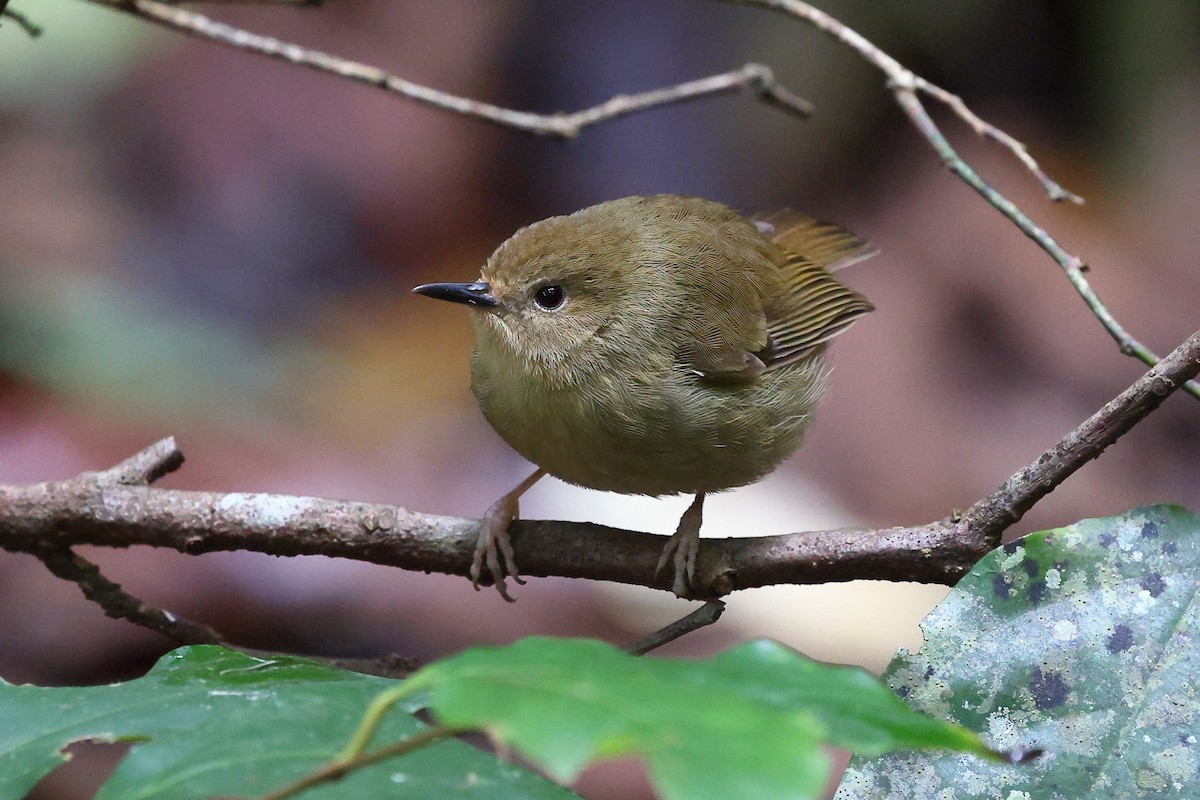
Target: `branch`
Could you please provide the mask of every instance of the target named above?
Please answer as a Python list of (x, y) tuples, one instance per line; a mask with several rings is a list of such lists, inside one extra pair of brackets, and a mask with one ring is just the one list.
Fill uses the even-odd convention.
[[(226, 641), (211, 628), (150, 605), (125, 591), (121, 585), (106, 578), (95, 564), (77, 554), (67, 545), (48, 541), (30, 542), (27, 548), (13, 547), (5, 549), (33, 554), (58, 578), (76, 583), (87, 598), (99, 605), (106, 615), (114, 619), (123, 619), (160, 634), (181, 645), (216, 644), (260, 658), (276, 658), (280, 653), (236, 646)], [(107, 470), (82, 474), (70, 482), (89, 484), (101, 490), (114, 487), (146, 486), (182, 465), (184, 458), (171, 436), (154, 444)], [(310, 659), (336, 668), (389, 678), (404, 678), (418, 667), (414, 660), (391, 654), (378, 658), (331, 658), (309, 655)], [(0, 504), (6, 495), (0, 486)]]
[(96, 565), (67, 548), (46, 547), (27, 551), (38, 557), (54, 576), (78, 584), (85, 596), (100, 606), (106, 615), (114, 619), (123, 619), (163, 635), (179, 644), (219, 644), (228, 646), (215, 631), (205, 625), (193, 622), (147, 604), (124, 591), (120, 585), (105, 578)]
[[(0, 548), (24, 552), (86, 544), (114, 547), (145, 545), (194, 554), (245, 549), (282, 556), (317, 555), (346, 558), (420, 571), (467, 576), (477, 538), (479, 520), (427, 515), (388, 505), (269, 494), (227, 494), (160, 489), (112, 480), (113, 470), (30, 486), (0, 486)], [(712, 599), (740, 589), (777, 584), (807, 584), (864, 579), (953, 584), (1000, 541), (1001, 534), (1046, 494), (1134, 426), (1200, 370), (1200, 330), (1158, 364), (1045, 453), (962, 514), (921, 526), (868, 530), (821, 531), (744, 539), (703, 539), (694, 582), (697, 598)], [(614, 581), (670, 591), (669, 581), (655, 577), (655, 565), (665, 537), (590, 524), (553, 521), (517, 521), (511, 528), (525, 574)], [(175, 447), (166, 439), (113, 469), (149, 464)]]
[[(19, 550), (36, 556), (55, 577), (76, 583), (87, 598), (99, 605), (106, 615), (114, 619), (124, 619), (165, 636), (180, 644), (225, 644), (218, 634), (210, 628), (149, 605), (123, 590), (121, 585), (104, 577), (97, 565), (77, 554), (67, 545), (45, 540), (30, 542), (28, 547)], [(183, 465), (183, 455), (169, 436), (103, 472), (82, 474), (78, 479), (92, 483), (98, 488), (117, 486), (145, 486)]]
[(993, 125), (984, 121), (968, 108), (961, 98), (917, 76), (867, 39), (832, 16), (800, 0), (724, 0), (731, 3), (759, 6), (782, 12), (807, 23), (850, 48), (866, 61), (884, 73), (895, 92), (899, 86), (923, 92), (947, 105), (979, 135), (993, 140), (1011, 152), (1037, 179), (1050, 199), (1054, 201), (1068, 200), (1077, 204), (1083, 204), (1083, 199), (1065, 189), (1046, 174), (1028, 152), (1025, 145)]
[(716, 623), (725, 611), (725, 603), (719, 599), (712, 599), (692, 612), (626, 647), (627, 652), (637, 655), (642, 655), (667, 644), (693, 631)]
[(155, 0), (89, 0), (94, 3), (133, 15), (184, 34), (216, 42), (244, 51), (277, 59), (375, 87), (439, 109), (449, 111), (529, 133), (565, 139), (574, 138), (586, 127), (648, 109), (739, 89), (750, 90), (761, 101), (801, 116), (811, 114), (811, 105), (779, 84), (768, 67), (752, 62), (736, 70), (656, 90), (630, 95), (618, 95), (599, 105), (571, 113), (540, 114), (509, 109), (440, 91), (402, 78), (378, 68), (240, 29), (193, 12)]
[[(40, 551), (32, 551), (56, 577), (76, 583), (87, 598), (99, 605), (106, 615), (114, 619), (122, 619), (165, 636), (180, 645), (215, 644), (258, 658), (269, 659), (289, 654), (238, 646), (225, 640), (209, 626), (191, 621), (145, 603), (123, 590), (120, 585), (105, 578), (95, 564), (67, 549), (44, 548)], [(335, 658), (306, 654), (307, 659), (338, 669), (393, 679), (404, 679), (418, 668), (417, 661), (393, 654), (375, 658)]]
[[(949, 169), (1019, 228), (1060, 266), (1079, 295), (1118, 345), (1122, 353), (1136, 358), (1150, 367), (1159, 362), (1158, 356), (1128, 332), (1116, 319), (1099, 298), (1084, 275), (1086, 266), (1082, 259), (1069, 253), (1042, 228), (1035, 223), (1013, 203), (990, 186), (953, 150), (911, 88), (893, 87), (897, 101), (919, 130), (931, 143)], [(1189, 380), (1184, 388), (1192, 396), (1200, 399), (1200, 384)]]
[(1083, 205), (1085, 201), (1082, 197), (1065, 189), (1046, 174), (1028, 152), (1025, 145), (995, 126), (983, 120), (970, 110), (959, 96), (951, 93), (919, 77), (914, 75), (913, 82), (915, 89), (933, 97), (949, 107), (981, 137), (993, 140), (1010, 151), (1040, 183), (1050, 199), (1055, 202), (1066, 200), (1078, 205)]
[[(428, 105), (530, 133), (568, 139), (576, 137), (583, 128), (640, 111), (736, 89), (749, 89), (762, 101), (805, 117), (811, 112), (811, 105), (777, 83), (769, 67), (751, 62), (737, 70), (640, 94), (616, 96), (597, 106), (568, 114), (541, 114), (513, 110), (442, 92), (401, 78), (377, 68), (239, 29), (159, 0), (89, 0), (183, 33), (371, 85)], [(913, 73), (870, 41), (835, 18), (801, 0), (723, 0), (727, 2), (773, 9), (805, 22), (842, 43), (884, 74), (895, 98), (918, 131), (927, 139), (949, 169), (1035, 242), (1061, 267), (1075, 290), (1123, 352), (1151, 366), (1158, 362), (1157, 354), (1131, 335), (1114, 317), (1083, 276), (1084, 260), (1069, 253), (1011, 202), (981, 179), (950, 145), (919, 99), (922, 93), (946, 105), (981, 137), (993, 140), (1014, 155), (1039, 182), (1050, 199), (1082, 204), (1083, 200), (1050, 178), (1030, 155), (1025, 145), (972, 112), (960, 98)], [(1200, 400), (1200, 385), (1193, 381), (1185, 387), (1188, 393)], [(230, 3), (247, 0), (207, 0)]]
[[(1086, 268), (1082, 259), (1069, 253), (1013, 203), (984, 181), (951, 146), (922, 103), (919, 94), (925, 94), (945, 104), (980, 135), (995, 141), (1015, 155), (1037, 179), (1051, 200), (1066, 200), (1082, 204), (1082, 198), (1066, 190), (1046, 175), (1020, 142), (974, 114), (959, 97), (916, 75), (862, 36), (831, 16), (799, 0), (724, 0), (733, 3), (759, 6), (782, 12), (807, 23), (836, 39), (883, 73), (896, 100), (915, 127), (928, 141), (948, 168), (1030, 238), (1060, 266), (1076, 291), (1125, 355), (1133, 356), (1150, 367), (1159, 362), (1155, 353), (1134, 337), (1118, 322), (1091, 287), (1083, 274)], [(1190, 380), (1184, 390), (1200, 400), (1200, 384)]]
[[(1170, 395), (1200, 373), (1200, 331), (1198, 331), (1129, 387), (1029, 465), (1009, 478), (1002, 486), (972, 506), (962, 518), (978, 530), (1001, 532), (1017, 521), (1042, 498), (1090, 460), (1097, 458), (1104, 450), (1157, 408)], [(992, 546), (1000, 544), (998, 532)]]

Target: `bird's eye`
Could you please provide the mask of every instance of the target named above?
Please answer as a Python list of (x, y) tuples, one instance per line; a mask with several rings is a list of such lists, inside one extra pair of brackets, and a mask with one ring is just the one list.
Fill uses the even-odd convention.
[(534, 300), (539, 307), (546, 310), (556, 310), (562, 306), (566, 298), (566, 294), (562, 286), (556, 285), (546, 285), (538, 289), (534, 296)]

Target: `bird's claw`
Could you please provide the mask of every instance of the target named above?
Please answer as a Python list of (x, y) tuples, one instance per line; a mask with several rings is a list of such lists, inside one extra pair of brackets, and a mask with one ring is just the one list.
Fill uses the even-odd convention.
[(519, 575), (508, 527), (519, 516), (517, 500), (506, 495), (491, 506), (482, 518), (476, 547), (470, 571), (471, 584), (478, 592), (483, 578), (483, 568), (486, 563), (490, 580), (504, 600), (511, 602), (516, 601), (508, 592), (506, 578), (511, 578), (518, 584), (526, 584)]
[(673, 577), (672, 590), (675, 595), (682, 598), (690, 598), (690, 588), (694, 579), (696, 555), (699, 549), (699, 542), (696, 536), (681, 535), (677, 533), (671, 537), (660, 555), (655, 572), (656, 577), (660, 576), (669, 560), (672, 564)]
[(696, 560), (699, 549), (699, 532), (702, 521), (702, 512), (703, 494), (699, 494), (682, 516), (675, 532), (664, 547), (657, 562), (655, 577), (661, 575), (669, 560), (673, 568), (672, 592), (680, 598), (689, 598), (694, 580)]

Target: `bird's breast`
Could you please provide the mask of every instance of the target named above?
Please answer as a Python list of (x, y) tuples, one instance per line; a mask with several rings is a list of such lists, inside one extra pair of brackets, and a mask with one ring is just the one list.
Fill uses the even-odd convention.
[(485, 417), (502, 438), (520, 454), (558, 478), (583, 487), (632, 494), (661, 495), (717, 491), (753, 482), (772, 470), (799, 445), (825, 381), (820, 356), (769, 373), (748, 385), (712, 385), (676, 363), (629, 363), (615, 357), (573, 371), (575, 381), (550, 381), (529, 366), (477, 347), (472, 363), (472, 387)]

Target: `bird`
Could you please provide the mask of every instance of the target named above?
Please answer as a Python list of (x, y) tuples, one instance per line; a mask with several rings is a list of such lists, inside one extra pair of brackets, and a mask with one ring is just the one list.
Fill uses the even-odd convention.
[(624, 494), (694, 496), (658, 559), (656, 579), (669, 564), (674, 594), (691, 597), (705, 495), (759, 481), (799, 447), (830, 376), (823, 356), (829, 342), (874, 308), (869, 300), (834, 277), (837, 270), (875, 254), (867, 242), (843, 228), (788, 209), (743, 216), (715, 200), (660, 193), (612, 200), (522, 227), (493, 252), (473, 282), (421, 284), (413, 292), (470, 307), (475, 336), (470, 373), (473, 392), (490, 427), (537, 469), (489, 507), (483, 516), (469, 576), (478, 591), (485, 572), (504, 599), (512, 601), (505, 578), (521, 581), (508, 528), (519, 515), (519, 498), (546, 473), (578, 486)]

